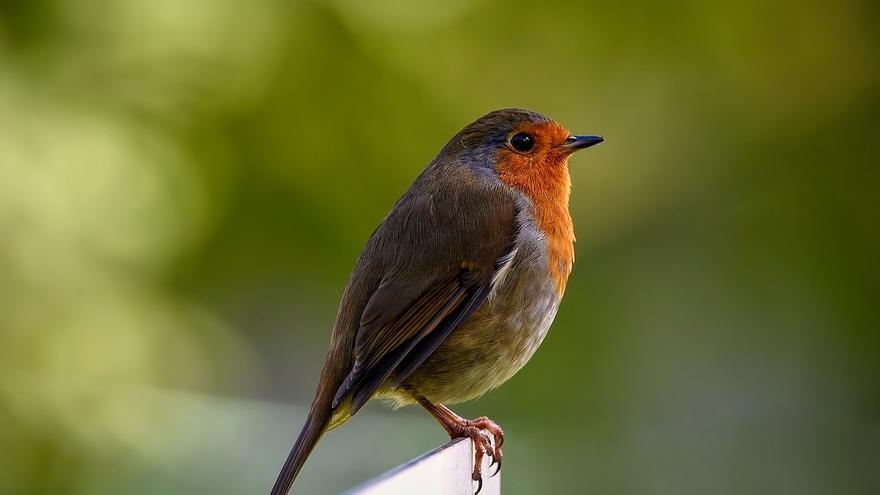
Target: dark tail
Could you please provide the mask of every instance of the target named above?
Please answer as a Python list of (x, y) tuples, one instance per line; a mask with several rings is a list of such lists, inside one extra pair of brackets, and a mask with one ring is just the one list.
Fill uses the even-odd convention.
[(271, 491), (271, 495), (287, 495), (295, 479), (306, 460), (326, 429), (330, 416), (327, 412), (317, 410), (313, 407), (305, 423), (282, 468)]

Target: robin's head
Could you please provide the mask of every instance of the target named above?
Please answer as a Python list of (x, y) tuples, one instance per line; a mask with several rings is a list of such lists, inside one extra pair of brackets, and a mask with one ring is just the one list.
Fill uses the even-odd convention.
[(491, 112), (467, 126), (451, 139), (440, 155), (451, 155), (459, 161), (475, 168), (492, 170), (505, 182), (528, 193), (538, 193), (545, 192), (539, 190), (557, 185), (567, 187), (568, 183), (567, 162), (569, 156), (576, 151), (603, 142), (603, 137), (590, 135), (582, 136), (574, 135), (558, 123), (538, 113), (520, 109), (504, 109)]
[(437, 159), (442, 162), (450, 161), (468, 166), (480, 176), (493, 175), (507, 185), (522, 192), (532, 202), (534, 218), (547, 239), (549, 268), (559, 294), (563, 292), (574, 258), (574, 237), (573, 226), (568, 210), (570, 183), (567, 161), (572, 152), (603, 142), (602, 136), (575, 136), (555, 121), (536, 113), (519, 109), (505, 109), (489, 113), (466, 127), (450, 140)]

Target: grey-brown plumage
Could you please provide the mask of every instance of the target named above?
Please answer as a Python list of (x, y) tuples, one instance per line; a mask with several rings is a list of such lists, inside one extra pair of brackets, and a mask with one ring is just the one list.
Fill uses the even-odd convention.
[[(346, 422), (369, 398), (383, 398), (398, 406), (421, 402), (452, 434), (471, 434), (457, 427), (453, 418), (433, 405), (470, 400), (503, 383), (526, 363), (543, 339), (555, 315), (564, 286), (572, 260), (558, 253), (571, 253), (571, 222), (567, 212), (568, 186), (567, 155), (584, 146), (559, 125), (538, 114), (522, 110), (504, 110), (488, 114), (458, 133), (412, 184), (370, 238), (359, 257), (340, 304), (329, 351), (309, 417), (271, 493), (284, 495), (321, 434)], [(527, 133), (535, 143), (526, 153), (511, 145), (512, 135)]]

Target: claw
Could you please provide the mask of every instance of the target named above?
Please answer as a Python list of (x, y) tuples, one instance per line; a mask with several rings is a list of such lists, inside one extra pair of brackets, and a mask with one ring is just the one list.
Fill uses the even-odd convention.
[[(497, 461), (497, 467), (494, 473), (491, 474), (490, 477), (493, 477), (497, 475), (500, 471), (501, 470), (502, 460), (499, 458)], [(493, 455), (493, 464), (495, 463), (494, 459), (495, 459)], [(490, 464), (491, 468), (492, 464)]]
[(481, 490), (483, 485), (483, 481), (482, 478), (478, 478), (480, 479), (475, 480), (478, 484), (478, 486), (475, 492), (474, 491), (474, 495), (478, 495)]
[(487, 434), (482, 434), (485, 444), (486, 454), (491, 457), (494, 464), (495, 455), (496, 453), (493, 447), (493, 443), (491, 439)]

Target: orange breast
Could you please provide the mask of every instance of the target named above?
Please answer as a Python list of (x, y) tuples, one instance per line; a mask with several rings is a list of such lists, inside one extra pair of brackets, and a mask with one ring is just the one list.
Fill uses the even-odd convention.
[(507, 184), (523, 192), (534, 203), (536, 224), (546, 234), (549, 263), (548, 270), (555, 283), (557, 293), (562, 296), (574, 261), (574, 244), (575, 239), (572, 221), (569, 213), (568, 206), (571, 185), (566, 157), (549, 150), (545, 153), (527, 156), (502, 151), (497, 158), (497, 168), (500, 179)]

